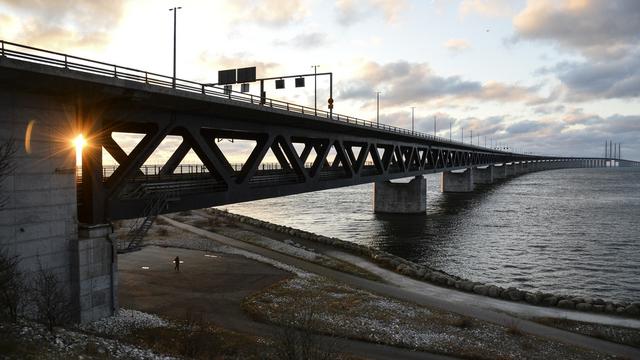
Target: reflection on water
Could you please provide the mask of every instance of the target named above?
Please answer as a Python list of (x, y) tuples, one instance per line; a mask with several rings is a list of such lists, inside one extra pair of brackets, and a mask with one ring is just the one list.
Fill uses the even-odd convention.
[(372, 246), (411, 260), (469, 279), (500, 285), (637, 302), (640, 291), (640, 174), (640, 169), (620, 168), (616, 169), (575, 169), (548, 171), (529, 174), (492, 185), (468, 194), (442, 194), (439, 190), (439, 175), (427, 175), (427, 215), (406, 215), (374, 214), (372, 210), (372, 184), (226, 206), (230, 211), (289, 226)]

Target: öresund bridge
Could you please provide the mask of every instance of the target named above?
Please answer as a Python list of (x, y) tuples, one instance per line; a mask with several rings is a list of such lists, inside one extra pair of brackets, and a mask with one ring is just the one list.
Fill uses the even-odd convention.
[[(368, 183), (375, 183), (374, 211), (406, 214), (424, 212), (426, 205), (426, 184), (422, 174), (442, 173), (442, 192), (470, 192), (478, 184), (489, 184), (499, 179), (530, 172), (553, 169), (618, 166), (639, 166), (639, 162), (609, 157), (565, 157), (517, 153), (465, 143), (317, 109), (148, 72), (2, 41), (0, 53), (0, 141), (14, 141), (16, 145), (15, 168), (4, 185), (9, 200), (2, 212), (2, 244), (21, 256), (25, 267), (34, 266), (36, 261), (58, 271), (68, 279), (78, 311), (78, 320), (87, 321), (108, 315), (117, 308), (116, 283), (117, 245), (108, 222), (118, 219), (142, 218), (126, 247), (135, 245), (158, 214)], [(221, 139), (251, 141), (255, 146), (244, 164), (232, 164), (217, 143)], [(168, 136), (182, 138), (181, 142), (164, 163), (153, 166), (144, 165)], [(89, 143), (83, 150), (81, 171), (76, 174), (74, 149), (69, 146), (70, 139), (82, 133)], [(142, 139), (128, 154), (113, 138), (113, 133), (138, 133)], [(203, 164), (198, 166), (180, 165), (191, 150)], [(102, 166), (103, 148), (117, 162), (118, 166)], [(270, 151), (278, 162), (265, 165), (265, 158)], [(391, 183), (390, 179), (415, 178), (408, 183)]]

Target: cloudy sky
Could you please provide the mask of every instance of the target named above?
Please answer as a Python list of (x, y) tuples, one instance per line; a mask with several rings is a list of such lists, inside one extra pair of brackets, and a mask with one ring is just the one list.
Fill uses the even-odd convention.
[[(178, 13), (178, 77), (190, 80), (216, 82), (218, 69), (257, 65), (259, 77), (312, 72), (311, 65), (320, 65), (319, 71), (334, 72), (335, 112), (375, 121), (375, 91), (381, 91), (381, 122), (410, 128), (411, 107), (415, 107), (416, 129), (433, 133), (433, 118), (437, 119), (438, 135), (448, 137), (450, 123), (454, 138), (460, 138), (461, 131), (481, 136), (480, 143), (494, 141), (527, 151), (573, 155), (602, 156), (605, 139), (622, 143), (623, 157), (640, 160), (640, 0), (461, 0), (226, 0), (204, 1), (172, 0), (124, 1), (0, 0), (0, 35), (2, 39), (170, 75), (172, 70), (172, 42), (173, 20), (169, 7), (182, 6)], [(275, 90), (272, 84), (267, 87), (267, 96), (313, 106), (313, 86), (302, 89)], [(326, 108), (328, 83), (318, 78), (318, 103)]]

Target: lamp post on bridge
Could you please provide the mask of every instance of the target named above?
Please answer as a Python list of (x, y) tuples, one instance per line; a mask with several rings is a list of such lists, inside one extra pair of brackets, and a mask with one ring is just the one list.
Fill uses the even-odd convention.
[(174, 22), (173, 43), (173, 73), (172, 86), (175, 90), (176, 86), (176, 36), (177, 14), (177, 10), (181, 9), (181, 7), (176, 7), (169, 9), (169, 11), (173, 11), (174, 18)]
[(314, 70), (314, 112), (317, 117), (317, 68), (321, 65), (313, 65), (311, 66)]
[(382, 92), (378, 91), (376, 93), (376, 108), (377, 106), (376, 121), (377, 125), (379, 125), (379, 98), (381, 93)]
[(415, 107), (411, 107), (411, 128), (413, 134), (414, 132), (414, 113)]

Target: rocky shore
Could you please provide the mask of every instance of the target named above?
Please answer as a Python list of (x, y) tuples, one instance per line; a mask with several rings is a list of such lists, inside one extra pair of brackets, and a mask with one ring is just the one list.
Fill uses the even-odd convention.
[(209, 209), (220, 216), (227, 217), (232, 220), (273, 231), (284, 233), (302, 239), (312, 241), (342, 249), (358, 255), (366, 257), (383, 267), (409, 277), (445, 287), (452, 288), (485, 296), (518, 302), (525, 302), (532, 305), (552, 307), (588, 312), (612, 314), (629, 317), (640, 318), (640, 302), (629, 303), (608, 301), (601, 299), (595, 299), (576, 296), (526, 291), (511, 287), (507, 288), (470, 281), (426, 266), (420, 265), (380, 250), (334, 238), (319, 235), (309, 232), (267, 222), (217, 209)]

